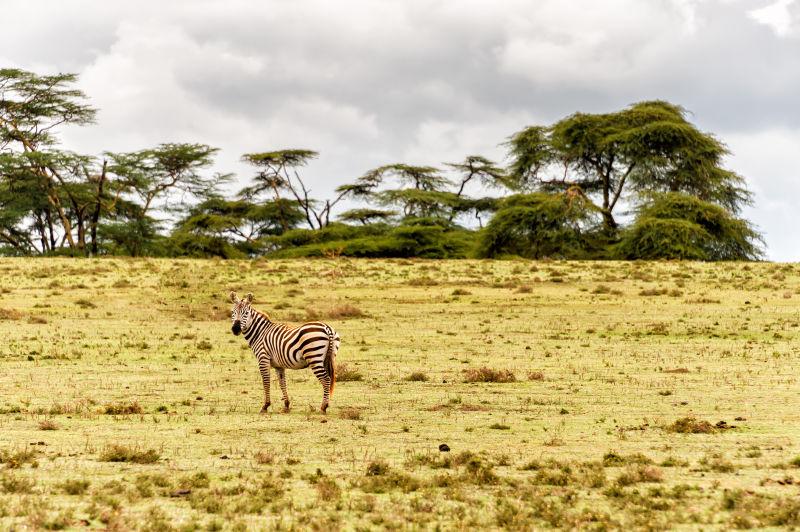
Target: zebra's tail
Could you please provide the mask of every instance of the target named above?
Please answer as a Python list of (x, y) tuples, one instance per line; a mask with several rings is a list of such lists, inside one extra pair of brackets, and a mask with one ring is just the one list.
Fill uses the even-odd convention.
[(330, 396), (332, 399), (335, 385), (335, 357), (338, 349), (337, 344), (339, 337), (332, 329), (328, 327), (327, 330), (329, 338), (329, 342), (327, 350), (324, 357), (324, 368), (331, 381), (330, 386)]

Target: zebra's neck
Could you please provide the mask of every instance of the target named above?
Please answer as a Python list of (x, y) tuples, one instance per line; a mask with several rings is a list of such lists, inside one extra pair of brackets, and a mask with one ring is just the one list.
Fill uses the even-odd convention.
[(261, 340), (266, 333), (274, 324), (272, 323), (267, 315), (252, 308), (252, 314), (248, 325), (248, 329), (244, 334), (245, 339), (246, 339), (251, 347)]

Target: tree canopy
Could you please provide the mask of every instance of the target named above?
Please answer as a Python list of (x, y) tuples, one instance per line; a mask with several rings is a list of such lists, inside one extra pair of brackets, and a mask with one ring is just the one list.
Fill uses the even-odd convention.
[(742, 178), (733, 172), (722, 167), (723, 157), (728, 153), (726, 147), (712, 135), (701, 131), (686, 119), (687, 112), (681, 107), (662, 101), (648, 101), (634, 104), (619, 112), (599, 114), (576, 113), (548, 126), (530, 126), (513, 135), (507, 143), (511, 160), (510, 175), (518, 187), (546, 191), (562, 191), (574, 187), (580, 188), (601, 211), (606, 232), (613, 233), (618, 226), (614, 213), (626, 193), (635, 204), (643, 192), (682, 192), (719, 205), (735, 213), (752, 199)]
[(728, 148), (712, 134), (698, 130), (682, 107), (660, 100), (638, 102), (622, 110), (605, 113), (575, 113), (548, 125), (537, 124), (522, 129), (507, 139), (508, 159), (504, 165), (477, 154), (436, 165), (401, 162), (374, 167), (356, 178), (345, 175), (329, 199), (319, 195), (307, 177), (320, 153), (310, 149), (270, 149), (241, 155), (254, 170), (249, 184), (235, 193), (223, 191), (234, 176), (212, 170), (219, 150), (207, 144), (177, 141), (127, 152), (76, 153), (59, 147), (60, 127), (92, 125), (96, 115), (73, 74), (41, 75), (17, 69), (0, 69), (0, 254), (72, 254), (184, 255), (232, 257), (325, 255), (408, 257), (518, 256), (523, 257), (732, 260), (760, 259), (764, 242), (754, 227), (741, 217), (742, 207), (753, 201), (743, 178), (723, 165)]

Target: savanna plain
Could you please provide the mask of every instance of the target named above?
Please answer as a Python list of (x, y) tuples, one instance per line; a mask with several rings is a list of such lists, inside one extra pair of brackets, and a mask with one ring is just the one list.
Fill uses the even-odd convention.
[[(0, 271), (0, 529), (220, 530), (533, 529), (552, 527), (595, 529), (800, 527), (800, 265), (764, 263), (705, 263), (370, 260), (308, 260), (2, 259)], [(254, 306), (283, 322), (324, 319), (341, 334), (336, 389), (327, 415), (320, 414), (321, 388), (309, 370), (287, 372), (292, 411), (281, 412), (280, 390), (273, 376), (272, 412), (259, 414), (264, 398), (255, 361), (245, 341), (230, 333), (228, 291), (255, 294)]]

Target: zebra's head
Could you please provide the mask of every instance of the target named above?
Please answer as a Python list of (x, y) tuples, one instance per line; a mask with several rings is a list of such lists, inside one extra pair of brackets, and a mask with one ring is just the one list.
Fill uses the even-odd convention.
[(250, 319), (252, 310), (251, 303), (253, 299), (252, 293), (248, 293), (244, 298), (239, 299), (234, 291), (230, 293), (230, 298), (233, 305), (231, 317), (232, 321), (232, 331), (234, 335), (238, 335), (243, 332), (246, 332)]

